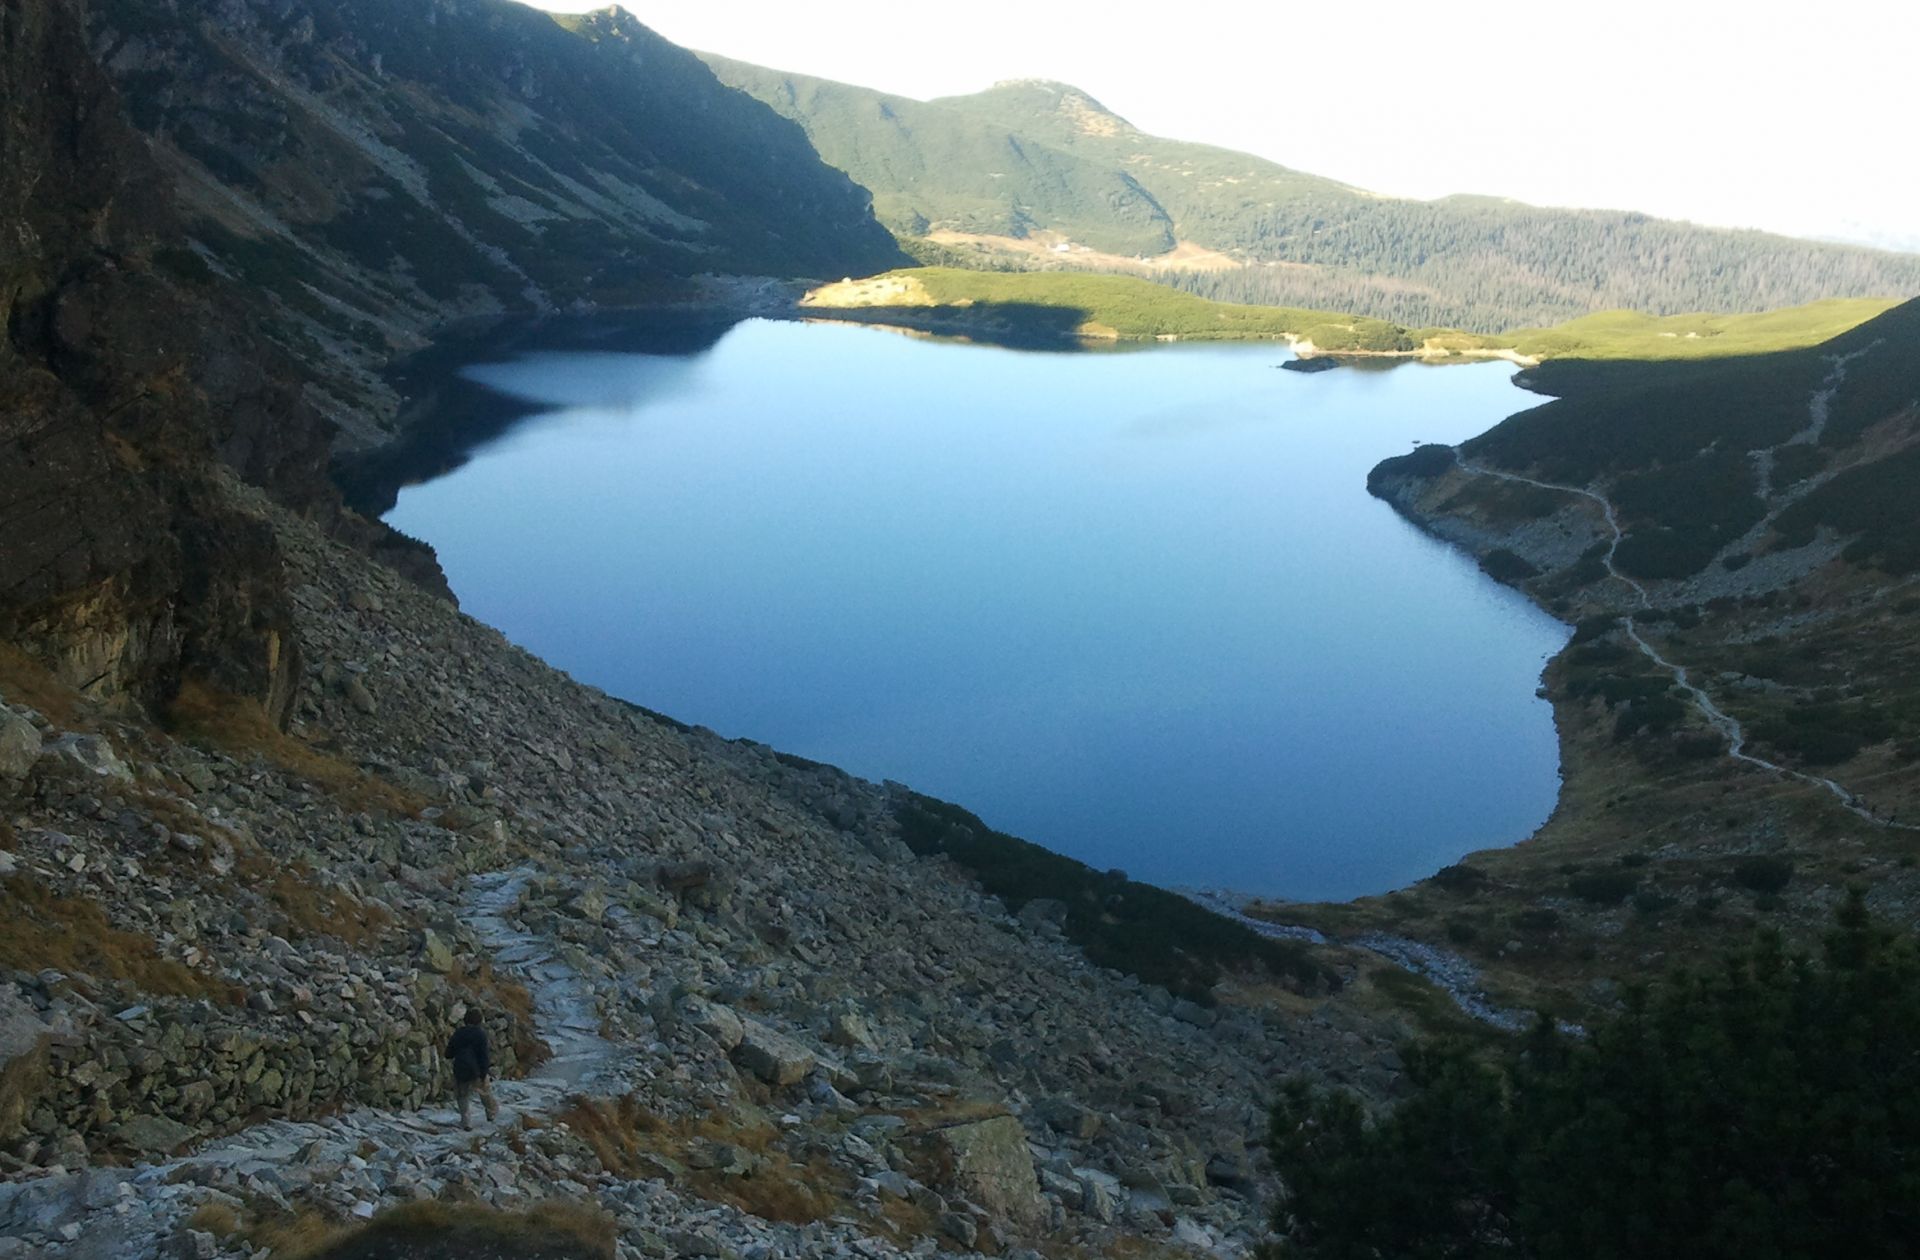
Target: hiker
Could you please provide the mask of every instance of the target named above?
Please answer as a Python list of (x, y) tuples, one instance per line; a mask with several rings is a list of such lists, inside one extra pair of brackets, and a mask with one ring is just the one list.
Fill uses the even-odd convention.
[(452, 1068), (454, 1087), (462, 1128), (471, 1128), (469, 1117), (470, 1097), (477, 1083), (487, 1119), (491, 1121), (497, 1118), (498, 1109), (490, 1084), (491, 1059), (488, 1039), (482, 1024), (482, 1016), (478, 1007), (468, 1007), (463, 1025), (453, 1033), (445, 1052)]

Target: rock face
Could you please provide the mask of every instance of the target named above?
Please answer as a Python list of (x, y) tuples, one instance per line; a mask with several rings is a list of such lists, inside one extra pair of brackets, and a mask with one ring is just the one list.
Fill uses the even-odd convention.
[[(302, 671), (273, 532), (230, 493), (236, 476), (432, 585), (444, 583), (425, 549), (341, 510), (326, 470), (336, 435), (363, 446), (390, 439), (399, 400), (377, 374), (389, 357), (458, 317), (634, 300), (668, 277), (731, 269), (830, 274), (888, 266), (899, 258), (857, 186), (819, 161), (796, 126), (718, 83), (699, 61), (618, 13), (578, 19), (576, 32), (533, 10), (481, 0), (395, 6), (374, 0), (325, 0), (293, 18), (283, 1), (8, 0), (0, 70), (0, 296), (0, 469), (31, 474), (0, 476), (0, 635), (93, 696), (157, 709), (188, 675), (259, 703), (273, 722), (285, 721)], [(378, 697), (363, 686), (352, 696), (367, 715)]]
[(295, 371), (251, 334), (244, 295), (216, 308), (205, 293), (166, 274), (159, 263), (184, 249), (157, 173), (123, 118), (114, 88), (89, 55), (76, 7), (65, 0), (15, 0), (6, 6), (7, 37), (0, 56), (0, 220), (14, 226), (0, 238), (0, 312), (10, 332), (0, 343), (0, 517), (7, 525), (0, 557), (0, 637), (48, 662), (59, 676), (97, 696), (162, 701), (186, 664), (284, 713), (297, 667), (270, 531), (221, 504), (219, 458), (225, 453), (263, 484), (324, 494), (325, 432), (299, 400)]
[(954, 1188), (999, 1217), (1032, 1225), (1043, 1212), (1039, 1183), (1022, 1125), (1009, 1115), (938, 1129), (932, 1136)]
[(293, 22), (282, 0), (93, 0), (91, 39), (180, 192), (195, 249), (275, 299), (264, 328), (287, 346), (312, 345), (334, 360), (315, 392), (349, 448), (376, 445), (390, 437), (395, 400), (378, 371), (397, 344), (414, 348), (452, 318), (631, 304), (703, 272), (825, 277), (879, 271), (905, 260), (872, 215), (867, 192), (819, 158), (798, 126), (719, 82), (701, 61), (616, 9), (565, 20), (495, 0), (394, 4), (381, 0), (309, 0)]

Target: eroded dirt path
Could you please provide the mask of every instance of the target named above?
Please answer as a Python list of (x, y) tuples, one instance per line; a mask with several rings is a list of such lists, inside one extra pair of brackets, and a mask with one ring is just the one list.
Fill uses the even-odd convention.
[[(1783, 766), (1747, 751), (1748, 738), (1741, 722), (1723, 709), (1704, 688), (1693, 680), (1687, 667), (1668, 658), (1643, 635), (1636, 622), (1635, 611), (1646, 612), (1654, 606), (1648, 588), (1618, 567), (1616, 554), (1625, 536), (1615, 504), (1596, 488), (1545, 481), (1472, 463), (1455, 447), (1454, 452), (1459, 468), (1471, 474), (1584, 497), (1599, 506), (1612, 536), (1603, 560), (1607, 575), (1630, 591), (1630, 610), (1620, 613), (1621, 627), (1643, 656), (1673, 678), (1675, 686), (1685, 692), (1706, 723), (1727, 740), (1729, 757), (1741, 764), (1825, 790), (1853, 815), (1882, 828), (1920, 832), (1920, 825), (1898, 822), (1873, 812), (1859, 795), (1833, 779)], [(1875, 349), (1878, 342), (1846, 356), (1829, 356), (1830, 372), (1809, 400), (1809, 425), (1777, 446), (1752, 453), (1763, 477), (1779, 447), (1819, 441), (1827, 423), (1832, 400), (1845, 377), (1847, 363)], [(1830, 477), (1810, 482), (1786, 494), (1766, 495), (1770, 510), (1757, 529), (1765, 529), (1783, 510)]]

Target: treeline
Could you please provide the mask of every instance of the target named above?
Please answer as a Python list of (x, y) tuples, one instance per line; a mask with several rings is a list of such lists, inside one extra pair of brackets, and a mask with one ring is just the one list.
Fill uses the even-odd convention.
[(1243, 153), (1145, 135), (1070, 85), (1031, 81), (1003, 84), (980, 93), (925, 102), (711, 57), (718, 76), (800, 123), (823, 157), (869, 190), (880, 221), (900, 236), (925, 236), (940, 229), (1017, 238), (1046, 230), (1123, 258), (1154, 258), (1184, 241), (1229, 254), (1246, 266), (1225, 272), (1155, 274), (1160, 281), (1223, 302), (1344, 310), (1413, 328), (1448, 327), (1488, 333), (1555, 324), (1590, 312), (1626, 308), (1653, 314), (1760, 311), (1835, 297), (1920, 296), (1920, 257), (1677, 222), (1629, 212), (1540, 208), (1494, 198), (1463, 196), (1424, 202), (1381, 197)]
[(1169, 276), (1178, 287), (1215, 300), (1352, 309), (1414, 327), (1444, 325), (1485, 332), (1556, 323), (1591, 311), (1627, 308), (1654, 314), (1774, 309), (1836, 295), (1903, 297), (1920, 294), (1920, 257), (1806, 242), (1755, 232), (1714, 230), (1630, 213), (1552, 210), (1472, 199), (1428, 203), (1382, 200), (1335, 209), (1291, 205), (1269, 210), (1189, 207), (1179, 225), (1182, 236), (1258, 260), (1236, 271)]
[(1373, 1115), (1353, 1096), (1292, 1080), (1272, 1112), (1271, 1153), (1285, 1187), (1276, 1222), (1282, 1258), (1441, 1257), (1576, 1260), (1670, 1255), (1710, 1260), (1756, 1257), (1890, 1257), (1911, 1255), (1920, 1193), (1920, 1085), (1920, 956), (1913, 941), (1872, 923), (1856, 892), (1818, 958), (1792, 954), (1771, 937), (1719, 965), (1672, 975), (1575, 1039), (1544, 1022), (1523, 1046), (1491, 1052), (1429, 1041), (1403, 1051), (1408, 1089), (1392, 1111)]

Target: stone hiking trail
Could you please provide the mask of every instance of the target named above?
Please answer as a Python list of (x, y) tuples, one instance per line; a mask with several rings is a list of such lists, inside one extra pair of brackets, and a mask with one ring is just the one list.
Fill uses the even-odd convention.
[[(601, 1037), (592, 990), (543, 938), (514, 925), (513, 917), (535, 873), (529, 866), (475, 876), (462, 905), (462, 919), (489, 951), (494, 967), (522, 979), (533, 997), (536, 1032), (553, 1054), (522, 1079), (494, 1082), (499, 1118), (487, 1122), (475, 1100), (475, 1128), (464, 1131), (451, 1104), (412, 1112), (363, 1107), (315, 1121), (267, 1121), (219, 1138), (200, 1150), (170, 1160), (138, 1165), (129, 1181), (136, 1187), (164, 1184), (193, 1169), (228, 1168), (244, 1179), (267, 1169), (301, 1162), (327, 1147), (354, 1148), (366, 1140), (431, 1162), (509, 1128), (520, 1115), (552, 1115), (574, 1094), (621, 1080), (639, 1055)], [(357, 1215), (371, 1215), (374, 1203), (365, 1200)]]
[[(1793, 779), (1828, 792), (1849, 812), (1871, 824), (1893, 830), (1920, 831), (1920, 824), (1905, 823), (1877, 815), (1856, 793), (1832, 779), (1785, 767), (1746, 751), (1747, 736), (1741, 723), (1721, 708), (1704, 688), (1692, 680), (1688, 668), (1667, 658), (1641, 634), (1632, 611), (1621, 614), (1622, 629), (1646, 658), (1673, 677), (1676, 686), (1686, 693), (1710, 726), (1728, 740), (1728, 756), (1734, 761), (1785, 778)], [(1883, 344), (1877, 341), (1847, 355), (1826, 356), (1832, 370), (1809, 399), (1809, 422), (1806, 428), (1773, 447), (1751, 452), (1769, 511), (1737, 545), (1769, 528), (1783, 510), (1847, 468), (1834, 468), (1783, 494), (1766, 493), (1774, 453), (1781, 447), (1817, 442), (1825, 430), (1833, 397), (1844, 380), (1848, 363)], [(1614, 503), (1594, 488), (1544, 481), (1470, 462), (1456, 446), (1453, 450), (1457, 464), (1468, 473), (1583, 497), (1599, 504), (1612, 537), (1603, 559), (1607, 574), (1631, 590), (1636, 607), (1643, 612), (1654, 608), (1649, 589), (1617, 567), (1616, 554), (1625, 537)]]
[[(1530, 1026), (1535, 1017), (1532, 1011), (1500, 1006), (1489, 994), (1477, 967), (1462, 955), (1409, 938), (1376, 932), (1345, 938), (1330, 938), (1315, 929), (1255, 917), (1244, 912), (1234, 896), (1225, 892), (1189, 891), (1184, 894), (1201, 905), (1269, 939), (1324, 945), (1331, 943), (1366, 950), (1412, 974), (1420, 976), (1444, 991), (1460, 1010), (1473, 1019), (1508, 1032), (1519, 1032)], [(1578, 1025), (1562, 1021), (1559, 1026), (1564, 1031), (1578, 1034), (1583, 1030)]]

